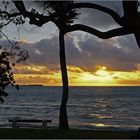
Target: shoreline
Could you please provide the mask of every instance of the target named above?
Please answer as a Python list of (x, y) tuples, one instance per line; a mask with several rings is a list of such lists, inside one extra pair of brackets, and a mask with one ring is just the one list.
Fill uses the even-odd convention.
[(39, 129), (23, 128), (19, 128), (15, 129), (11, 128), (0, 128), (0, 139), (17, 139), (15, 138), (22, 139), (32, 138), (35, 139), (44, 139), (42, 138), (49, 139), (106, 139), (125, 139), (134, 138), (138, 135), (138, 131), (117, 131), (109, 130), (111, 131), (101, 130), (91, 130), (73, 129), (66, 130), (60, 129), (55, 129), (51, 128), (47, 129)]

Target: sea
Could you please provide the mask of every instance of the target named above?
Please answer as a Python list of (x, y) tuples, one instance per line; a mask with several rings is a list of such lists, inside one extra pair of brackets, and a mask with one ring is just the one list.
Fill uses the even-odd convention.
[[(137, 130), (140, 125), (140, 87), (70, 87), (69, 92), (69, 96), (68, 103), (67, 107), (68, 117), (70, 128), (77, 129), (100, 130)], [(20, 90), (18, 92), (15, 88), (11, 87), (8, 88), (7, 91), (9, 94), (9, 96), (5, 98), (5, 102), (0, 104), (0, 127), (11, 127), (8, 120), (16, 118), (25, 119), (41, 119), (46, 120), (44, 119), (52, 120), (52, 123), (47, 125), (52, 128), (56, 127), (57, 128), (59, 124), (59, 112), (61, 100), (62, 92), (62, 87), (38, 86), (20, 86)], [(36, 127), (32, 124), (27, 124), (31, 127)]]

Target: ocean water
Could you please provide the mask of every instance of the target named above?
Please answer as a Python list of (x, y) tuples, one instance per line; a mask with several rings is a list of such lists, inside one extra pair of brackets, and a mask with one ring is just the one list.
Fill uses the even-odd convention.
[[(67, 108), (68, 112), (68, 116), (70, 128), (90, 129), (117, 130), (134, 130), (139, 128), (140, 126), (140, 87), (70, 87), (70, 91), (68, 104)], [(53, 123), (49, 125), (53, 127), (58, 127), (59, 110), (61, 99), (62, 91), (61, 87), (56, 87), (34, 86), (21, 86), (19, 91), (13, 88), (8, 88), (9, 96), (5, 99), (5, 103), (0, 104), (0, 127), (9, 127), (9, 123), (8, 120), (16, 117), (26, 119), (51, 119)]]

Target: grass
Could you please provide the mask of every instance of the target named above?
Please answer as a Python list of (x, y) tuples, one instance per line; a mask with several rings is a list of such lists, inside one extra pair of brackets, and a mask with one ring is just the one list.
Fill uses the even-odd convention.
[(19, 129), (5, 128), (1, 128), (0, 131), (0, 139), (34, 139), (68, 139), (95, 139), (93, 138), (100, 139), (104, 139), (102, 138), (111, 139), (127, 139), (131, 137), (136, 135), (138, 133), (135, 131), (102, 131), (86, 130), (72, 129), (68, 130), (52, 129), (25, 129), (21, 128)]

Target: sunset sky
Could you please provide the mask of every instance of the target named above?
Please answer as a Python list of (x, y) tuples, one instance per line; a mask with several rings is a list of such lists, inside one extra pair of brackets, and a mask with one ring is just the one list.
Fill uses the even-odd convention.
[[(134, 36), (130, 35), (103, 40), (98, 38), (95, 36), (82, 32), (77, 31), (77, 32), (68, 33), (65, 37), (66, 49), (67, 64), (69, 81), (69, 86), (140, 86), (140, 50), (137, 45)], [(22, 84), (39, 84), (51, 86), (61, 86), (61, 74), (60, 70), (59, 59), (58, 30), (54, 24), (50, 23), (44, 25), (40, 27), (26, 23), (25, 25), (16, 26), (12, 24), (8, 25), (8, 26), (4, 31), (11, 40), (20, 39), (21, 47), (25, 48), (29, 51), (30, 58), (26, 61), (16, 65), (14, 69), (15, 78), (17, 83)], [(111, 17), (103, 13), (96, 10), (83, 9), (77, 11), (80, 13), (79, 18), (75, 22), (91, 26), (102, 31), (108, 30), (118, 26)], [(109, 7), (117, 11), (121, 16), (122, 12), (121, 2), (117, 1), (112, 2), (108, 1), (105, 2), (94, 2), (108, 7)]]

